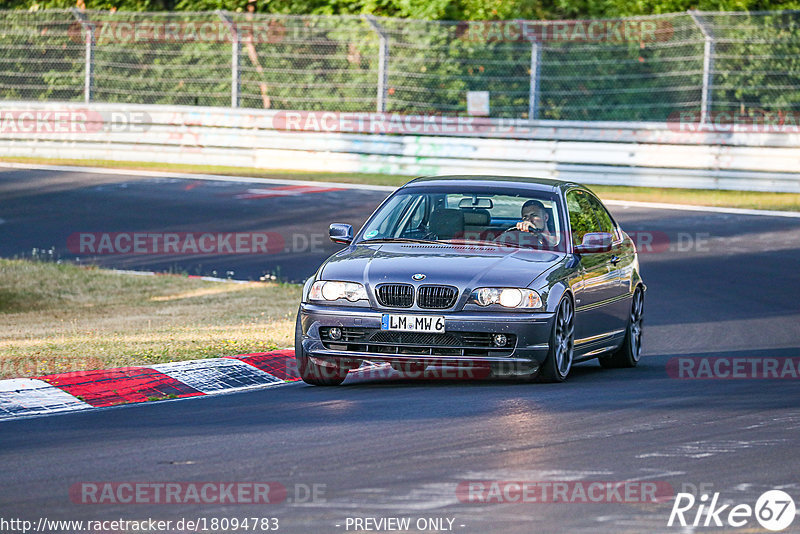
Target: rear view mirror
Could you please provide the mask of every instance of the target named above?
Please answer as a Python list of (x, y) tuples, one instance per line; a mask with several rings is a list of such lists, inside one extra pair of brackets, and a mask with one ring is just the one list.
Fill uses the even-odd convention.
[(353, 241), (353, 228), (350, 224), (334, 223), (329, 226), (329, 237), (334, 243), (349, 244)]
[(493, 202), (491, 198), (482, 198), (475, 196), (472, 197), (468, 197), (462, 198), (459, 202), (458, 207), (461, 208), (486, 209), (493, 209)]
[(606, 232), (592, 232), (584, 234), (583, 242), (575, 247), (575, 253), (579, 254), (607, 252), (611, 249), (611, 245), (613, 240), (613, 234)]

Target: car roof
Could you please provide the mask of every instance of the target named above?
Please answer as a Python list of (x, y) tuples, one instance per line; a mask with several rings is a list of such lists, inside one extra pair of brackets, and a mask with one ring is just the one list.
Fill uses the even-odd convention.
[(554, 191), (569, 186), (575, 186), (584, 187), (579, 184), (573, 182), (541, 177), (502, 176), (488, 175), (445, 175), (441, 176), (426, 176), (417, 178), (409, 182), (403, 187), (432, 185), (436, 186), (461, 184), (494, 186), (499, 187), (522, 187), (526, 189), (541, 191)]

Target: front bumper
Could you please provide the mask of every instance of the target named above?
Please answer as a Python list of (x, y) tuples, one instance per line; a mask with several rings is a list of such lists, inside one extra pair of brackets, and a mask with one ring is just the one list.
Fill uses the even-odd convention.
[(438, 350), (434, 347), (426, 353), (427, 348), (421, 347), (417, 355), (414, 348), (407, 346), (393, 350), (385, 342), (378, 352), (368, 343), (349, 344), (345, 342), (337, 343), (322, 339), (321, 332), (330, 327), (365, 330), (370, 334), (381, 329), (381, 321), (383, 313), (400, 313), (412, 315), (416, 313), (399, 310), (376, 310), (370, 308), (307, 304), (301, 304), (302, 344), (305, 353), (321, 361), (364, 360), (395, 363), (422, 363), (428, 365), (446, 365), (491, 367), (499, 372), (513, 374), (533, 372), (538, 368), (547, 355), (554, 313), (466, 312), (434, 313), (427, 311), (422, 315), (441, 315), (445, 317), (446, 331), (460, 337), (460, 333), (500, 333), (514, 339), (514, 345), (500, 349)]

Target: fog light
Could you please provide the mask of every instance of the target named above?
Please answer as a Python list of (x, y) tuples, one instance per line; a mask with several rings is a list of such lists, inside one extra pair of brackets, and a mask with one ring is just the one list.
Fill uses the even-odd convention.
[(495, 334), (493, 337), (493, 341), (496, 346), (501, 347), (505, 346), (507, 343), (507, 336), (503, 334)]
[(340, 339), (342, 335), (342, 333), (341, 329), (337, 327), (334, 327), (329, 329), (329, 335), (330, 339), (336, 341)]

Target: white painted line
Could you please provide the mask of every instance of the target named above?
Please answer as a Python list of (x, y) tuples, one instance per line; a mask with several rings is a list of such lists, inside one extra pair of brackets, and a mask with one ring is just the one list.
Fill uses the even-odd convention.
[(121, 269), (103, 268), (112, 273), (125, 275), (146, 276), (166, 275), (179, 276), (183, 278), (199, 279), (199, 280), (211, 282), (228, 282), (238, 284), (242, 284), (257, 283), (250, 280), (228, 279), (208, 276), (194, 276), (188, 275), (184, 276), (170, 273), (160, 273), (152, 271), (147, 271), (127, 270)]
[[(4, 162), (0, 161), (0, 167), (33, 170), (51, 170), (65, 172), (78, 172), (115, 175), (199, 180), (284, 185), (305, 185), (348, 189), (392, 192), (398, 187), (373, 185), (330, 182), (298, 180), (275, 179), (221, 175), (185, 173), (166, 173), (162, 171), (149, 171), (75, 166), (41, 165)], [(610, 200), (602, 199), (605, 204), (612, 205), (672, 210), (695, 211), (747, 215), (795, 218), (800, 218), (800, 212), (795, 212), (718, 207), (621, 200)]]
[(206, 394), (220, 393), (275, 384), (283, 384), (283, 381), (240, 360), (225, 358), (212, 358), (208, 359), (174, 362), (154, 365), (150, 367)]
[(41, 165), (5, 162), (0, 161), (0, 166), (15, 169), (38, 170), (48, 170), (64, 172), (79, 172), (97, 174), (183, 179), (247, 183), (282, 185), (306, 185), (318, 187), (331, 187), (349, 189), (392, 192), (398, 187), (374, 185), (301, 180), (273, 179), (252, 177), (172, 172), (137, 170), (75, 166), (51, 165)]
[(660, 203), (622, 200), (610, 200), (602, 199), (605, 204), (610, 205), (628, 207), (640, 207), (654, 209), (707, 212), (743, 215), (764, 216), (795, 218), (800, 218), (800, 212), (793, 212), (734, 208), (691, 205)]
[(26, 416), (88, 409), (93, 407), (69, 394), (41, 380), (26, 378), (0, 380), (0, 420), (10, 418)]
[(107, 269), (110, 271), (117, 274), (131, 275), (144, 276), (155, 276), (157, 273), (153, 271), (138, 271), (134, 270), (112, 269)]
[(248, 189), (246, 193), (237, 195), (233, 198), (240, 199), (253, 199), (277, 197), (298, 196), (314, 193), (329, 192), (339, 190), (347, 190), (347, 188), (315, 187), (304, 185), (291, 185), (291, 186), (271, 188), (272, 189)]
[(255, 283), (255, 282), (247, 280), (229, 279), (225, 279), (216, 277), (206, 276), (200, 276), (199, 279), (204, 281), (215, 282), (228, 282), (232, 283), (241, 284)]

